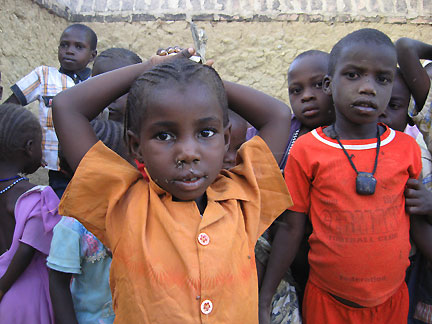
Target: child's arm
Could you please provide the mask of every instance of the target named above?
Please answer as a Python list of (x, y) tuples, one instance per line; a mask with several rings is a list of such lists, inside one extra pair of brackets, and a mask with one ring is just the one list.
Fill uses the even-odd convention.
[[(53, 120), (58, 138), (67, 161), (74, 171), (87, 151), (98, 141), (89, 121), (94, 118), (107, 106), (113, 101), (127, 92), (134, 81), (144, 72), (150, 69), (155, 65), (167, 60), (175, 59), (176, 55), (163, 57), (159, 56), (155, 56), (146, 62), (126, 67), (97, 76), (64, 91), (58, 94), (53, 101)], [(178, 54), (186, 57), (190, 57), (195, 52), (191, 49), (187, 49)]]
[(395, 43), (398, 57), (398, 62), (406, 83), (415, 100), (417, 106), (419, 110), (424, 106), (429, 90), (431, 81), (426, 71), (421, 64), (420, 59), (432, 59), (432, 45), (427, 44), (410, 38), (401, 38)]
[(228, 97), (229, 107), (244, 118), (259, 130), (259, 135), (267, 144), (270, 149), (273, 153), (278, 164), (282, 157), (287, 144), (289, 136), (291, 115), (290, 108), (282, 102), (272, 97), (254, 89), (227, 81), (223, 81)]
[(55, 324), (78, 324), (75, 312), (71, 293), (70, 288), (70, 283), (72, 275), (68, 273), (61, 272), (51, 269), (49, 271), (49, 285), (50, 295), (52, 303), (55, 319)]
[(419, 249), (425, 257), (432, 261), (432, 193), (427, 190), (421, 183), (419, 180), (413, 179), (409, 179), (407, 182), (407, 187), (405, 191), (406, 203), (406, 209), (410, 216), (411, 226), (410, 230), (411, 236)]
[(407, 212), (411, 215), (419, 215), (423, 216), (429, 223), (432, 227), (432, 192), (429, 192), (421, 182), (420, 180), (413, 179), (409, 179), (406, 184), (405, 197), (405, 203)]
[(278, 224), (276, 233), (272, 243), (271, 253), (267, 264), (265, 273), (259, 293), (259, 320), (260, 324), (266, 323), (270, 323), (270, 315), (272, 298), (278, 286), (294, 259), (305, 231), (305, 224), (307, 215), (302, 213), (286, 210), (277, 220)]
[(0, 279), (0, 302), (4, 295), (25, 270), (27, 268), (31, 261), (35, 252), (34, 248), (24, 243), (20, 242), (18, 248), (13, 257), (4, 275)]
[(8, 99), (6, 99), (4, 103), (11, 103), (19, 105), (22, 105), (18, 98), (15, 94), (11, 94)]

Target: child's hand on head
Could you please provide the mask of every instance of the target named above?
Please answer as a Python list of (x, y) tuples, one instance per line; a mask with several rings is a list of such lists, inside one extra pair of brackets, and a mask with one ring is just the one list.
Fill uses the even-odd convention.
[(409, 179), (407, 182), (405, 192), (405, 199), (406, 209), (409, 214), (422, 215), (432, 215), (432, 193), (427, 190), (423, 184), (419, 180), (415, 179)]
[[(161, 48), (157, 50), (156, 55), (161, 56), (171, 56), (172, 54), (176, 54), (182, 52), (184, 49), (178, 46), (173, 46), (175, 47), (169, 47), (165, 49)], [(206, 61), (207, 62), (203, 63), (202, 58), (196, 53), (194, 48), (194, 54), (192, 54), (189, 58), (195, 62), (200, 63), (202, 63), (206, 65), (211, 66), (214, 64), (214, 60), (211, 59)]]
[(195, 49), (191, 48), (182, 49), (182, 48), (175, 46), (177, 47), (172, 47), (165, 49), (159, 49), (156, 54), (157, 55), (152, 56), (149, 61), (154, 65), (157, 65), (170, 60), (181, 58), (188, 58), (188, 60), (191, 56), (195, 55)]

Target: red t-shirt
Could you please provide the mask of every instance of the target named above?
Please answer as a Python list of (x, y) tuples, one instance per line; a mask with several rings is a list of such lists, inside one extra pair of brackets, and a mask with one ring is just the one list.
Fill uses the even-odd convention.
[[(308, 214), (313, 227), (313, 232), (309, 239), (310, 246), (309, 261), (311, 267), (309, 279), (317, 286), (331, 293), (364, 306), (371, 307), (381, 304), (395, 293), (404, 280), (406, 268), (409, 264), (408, 256), (410, 248), (409, 237), (409, 217), (406, 213), (404, 191), (408, 178), (418, 178), (421, 170), (421, 155), (419, 146), (410, 136), (387, 128), (381, 138), (381, 145), (375, 177), (377, 181), (375, 193), (369, 196), (357, 195), (355, 186), (356, 174), (336, 140), (328, 137), (323, 133), (323, 128), (319, 128), (299, 138), (291, 150), (285, 170), (285, 179), (295, 205), (289, 209), (298, 212)], [(372, 172), (376, 154), (376, 138), (363, 140), (343, 140), (342, 143), (350, 155), (358, 171)]]

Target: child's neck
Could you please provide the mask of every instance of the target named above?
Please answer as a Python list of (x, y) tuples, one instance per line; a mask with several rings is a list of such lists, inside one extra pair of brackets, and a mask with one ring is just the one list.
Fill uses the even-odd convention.
[[(340, 139), (350, 140), (355, 139), (369, 139), (377, 137), (377, 122), (370, 123), (366, 124), (349, 124), (337, 121), (333, 125), (334, 129), (338, 135)], [(380, 132), (381, 134), (381, 129)]]
[(206, 194), (203, 194), (203, 195), (196, 199), (195, 200), (196, 203), (198, 208), (201, 215), (203, 215), (206, 207), (207, 205), (207, 198)]
[(21, 170), (17, 165), (13, 164), (12, 165), (10, 161), (4, 161), (0, 162), (0, 179), (3, 179), (12, 177), (16, 175), (21, 172)]

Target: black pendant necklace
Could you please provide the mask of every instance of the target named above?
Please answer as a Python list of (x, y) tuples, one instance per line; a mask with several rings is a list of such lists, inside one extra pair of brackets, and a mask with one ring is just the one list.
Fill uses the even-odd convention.
[(357, 174), (356, 181), (356, 192), (361, 195), (374, 195), (377, 181), (374, 175), (376, 171), (381, 141), (379, 131), (379, 127), (377, 124), (377, 139), (376, 156), (374, 166), (372, 173), (366, 172), (359, 172), (356, 168), (353, 162), (351, 157), (346, 150), (342, 144), (336, 131), (335, 125), (333, 125), (333, 130), (335, 134), (335, 138), (341, 147), (343, 151), (347, 157), (352, 167)]

